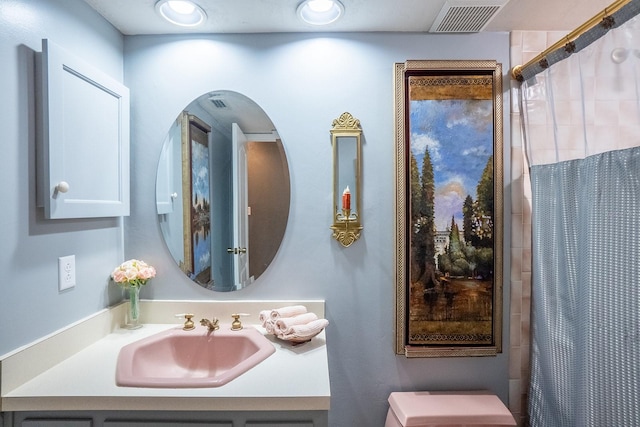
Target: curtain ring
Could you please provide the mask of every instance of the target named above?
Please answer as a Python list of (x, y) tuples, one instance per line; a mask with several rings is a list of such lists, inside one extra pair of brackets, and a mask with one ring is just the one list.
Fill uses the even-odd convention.
[(612, 16), (604, 16), (602, 20), (601, 25), (603, 28), (608, 30), (614, 27), (615, 23), (615, 18)]
[(568, 42), (565, 44), (564, 49), (568, 54), (570, 54), (574, 53), (576, 49), (576, 45), (575, 42), (572, 41), (567, 38)]

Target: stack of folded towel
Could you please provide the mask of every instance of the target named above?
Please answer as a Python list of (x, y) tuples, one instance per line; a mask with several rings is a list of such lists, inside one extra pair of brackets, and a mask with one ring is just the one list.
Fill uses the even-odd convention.
[(325, 319), (319, 319), (315, 313), (307, 312), (307, 308), (302, 305), (295, 305), (271, 310), (264, 310), (260, 312), (259, 320), (268, 333), (272, 334), (283, 340), (299, 343), (308, 341), (323, 330), (330, 323)]

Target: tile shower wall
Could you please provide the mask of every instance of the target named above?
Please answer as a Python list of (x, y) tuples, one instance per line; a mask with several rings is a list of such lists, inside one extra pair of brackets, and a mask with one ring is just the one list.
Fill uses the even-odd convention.
[[(509, 407), (520, 426), (527, 426), (527, 399), (529, 383), (530, 365), (530, 319), (531, 297), (531, 190), (528, 165), (526, 159), (521, 134), (521, 129), (518, 82), (511, 80), (511, 175), (512, 189), (511, 222), (512, 226), (511, 241), (511, 286), (509, 386)], [(510, 58), (512, 65), (523, 64), (563, 37), (569, 32), (515, 31), (511, 33)]]

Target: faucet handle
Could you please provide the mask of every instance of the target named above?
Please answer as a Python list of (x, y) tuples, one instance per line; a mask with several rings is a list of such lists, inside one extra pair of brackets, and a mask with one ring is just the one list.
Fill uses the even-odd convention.
[(240, 313), (236, 314), (232, 314), (231, 317), (234, 319), (231, 325), (231, 330), (236, 331), (236, 330), (240, 330), (243, 328), (242, 324), (240, 320), (240, 316), (249, 316), (249, 314), (247, 313)]
[(194, 314), (187, 313), (184, 313), (180, 314), (176, 314), (175, 317), (183, 317), (185, 320), (183, 327), (183, 330), (188, 331), (188, 330), (192, 330), (196, 327), (192, 319), (194, 316)]

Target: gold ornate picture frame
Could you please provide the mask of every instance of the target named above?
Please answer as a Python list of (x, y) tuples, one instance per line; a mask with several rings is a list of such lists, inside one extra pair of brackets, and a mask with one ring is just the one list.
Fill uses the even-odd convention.
[(502, 66), (494, 60), (454, 61), (416, 60), (396, 63), (394, 68), (396, 165), (396, 354), (415, 357), (491, 356), (502, 352), (503, 228), (503, 147)]

